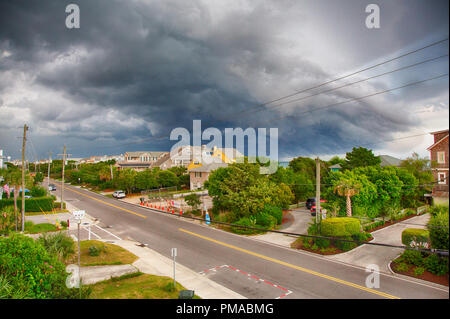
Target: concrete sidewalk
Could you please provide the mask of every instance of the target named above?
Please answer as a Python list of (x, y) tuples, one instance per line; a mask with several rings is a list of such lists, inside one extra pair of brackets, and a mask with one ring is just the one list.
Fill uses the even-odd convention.
[[(176, 266), (176, 280), (187, 289), (195, 291), (195, 294), (204, 299), (246, 299), (245, 297), (201, 275), (182, 265), (178, 264)], [(114, 241), (115, 244), (131, 252), (140, 258), (135, 262), (132, 265), (144, 273), (161, 276), (165, 276), (173, 278), (173, 263), (172, 259), (166, 257), (146, 247), (137, 246), (139, 243), (133, 241), (123, 240)]]
[[(369, 245), (362, 245), (348, 252), (334, 255), (325, 256), (326, 258), (339, 261), (358, 266), (365, 267), (370, 264), (374, 264), (379, 266), (380, 272), (391, 273), (388, 266), (390, 262), (403, 252), (403, 249)], [(403, 246), (401, 239), (402, 231), (407, 228), (425, 228), (425, 226), (413, 225), (398, 223), (370, 233), (374, 238), (371, 242)], [(405, 221), (406, 223), (426, 225), (431, 217), (428, 213), (423, 215), (411, 218)]]

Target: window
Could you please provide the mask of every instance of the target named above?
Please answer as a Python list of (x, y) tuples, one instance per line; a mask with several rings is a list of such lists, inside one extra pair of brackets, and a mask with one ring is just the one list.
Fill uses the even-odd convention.
[(438, 183), (441, 184), (446, 184), (446, 173), (438, 173)]
[(440, 164), (444, 164), (445, 162), (445, 152), (437, 152), (437, 162)]
[(195, 173), (195, 177), (197, 177), (201, 178), (201, 172), (193, 172)]

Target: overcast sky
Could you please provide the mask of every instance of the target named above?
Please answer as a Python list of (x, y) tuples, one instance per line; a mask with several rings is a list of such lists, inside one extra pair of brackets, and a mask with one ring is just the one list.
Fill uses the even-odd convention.
[[(448, 76), (368, 98), (323, 109), (321, 107), (449, 73), (448, 56), (364, 82), (281, 106), (261, 104), (342, 76), (447, 38), (449, 25), (448, 0), (386, 0), (224, 1), (171, 1), (54, 0), (50, 1), (0, 1), (0, 149), (13, 158), (20, 158), (23, 123), (30, 125), (27, 156), (31, 160), (62, 152), (64, 143), (73, 157), (121, 153), (139, 150), (168, 150), (175, 143), (167, 138), (173, 128), (182, 127), (192, 130), (192, 119), (202, 120), (202, 128), (279, 128), (279, 158), (286, 160), (299, 156), (320, 156), (324, 158), (350, 151), (353, 146), (370, 147), (378, 154), (388, 154), (403, 158), (414, 152), (428, 156), (426, 148), (432, 144), (432, 137), (428, 135), (386, 142), (401, 137), (448, 129), (449, 101)], [(447, 41), (376, 68), (290, 98), (299, 98), (446, 54), (449, 47)], [(70, 3), (79, 4), (80, 12), (80, 29), (67, 29), (65, 7)], [(367, 14), (364, 9), (372, 2), (380, 6), (380, 29), (368, 29), (365, 24)], [(259, 107), (261, 111), (241, 112)]]

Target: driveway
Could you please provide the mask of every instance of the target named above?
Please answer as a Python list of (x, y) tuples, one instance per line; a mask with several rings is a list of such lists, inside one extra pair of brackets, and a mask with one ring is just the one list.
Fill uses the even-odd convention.
[[(311, 216), (310, 211), (305, 208), (296, 208), (298, 209), (291, 210), (287, 216), (287, 223), (281, 225), (280, 230), (285, 232), (289, 232), (303, 234), (307, 234), (307, 230), (313, 220), (313, 216)], [(269, 232), (265, 234), (252, 236), (251, 237), (255, 239), (261, 240), (266, 242), (273, 243), (286, 247), (290, 247), (291, 243), (297, 239), (297, 236), (286, 235), (282, 234)]]

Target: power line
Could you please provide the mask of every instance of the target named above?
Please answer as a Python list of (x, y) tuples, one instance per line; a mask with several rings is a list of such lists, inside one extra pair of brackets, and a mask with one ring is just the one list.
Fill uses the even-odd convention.
[(447, 72), (446, 74), (442, 74), (434, 77), (419, 81), (412, 82), (401, 86), (381, 91), (360, 97), (347, 100), (312, 109), (301, 112), (294, 115), (284, 115), (284, 116), (273, 119), (274, 120), (279, 120), (288, 117), (297, 117), (300, 115), (317, 111), (329, 108), (347, 103), (349, 103), (361, 100), (367, 98), (390, 92), (400, 89), (423, 83), (429, 81), (434, 80), (445, 77), (449, 75)]
[(448, 53), (434, 58), (429, 59), (419, 62), (390, 71), (382, 73), (377, 75), (353, 82), (334, 88), (329, 89), (306, 96), (278, 104), (271, 106), (270, 108), (264, 109), (258, 106), (254, 108), (245, 110), (238, 112), (238, 114), (250, 112), (255, 111), (255, 112), (266, 111), (271, 110), (277, 107), (296, 102), (316, 96), (322, 94), (327, 93), (338, 90), (345, 87), (351, 86), (355, 84), (361, 83), (372, 79), (386, 75), (403, 70), (416, 66), (429, 62), (435, 61), (444, 57), (448, 57)]
[(317, 88), (321, 87), (326, 85), (349, 77), (357, 74), (374, 68), (379, 66), (393, 61), (409, 55), (420, 51), (433, 46), (437, 45), (446, 41), (448, 41), (448, 37), (439, 41), (434, 42), (430, 44), (415, 50), (406, 53), (377, 64), (371, 66), (354, 72), (347, 75), (336, 78), (332, 80), (327, 81), (318, 85), (304, 89), (288, 95), (260, 104), (259, 106), (262, 106), (276, 102), (286, 98), (294, 96), (308, 91)]

